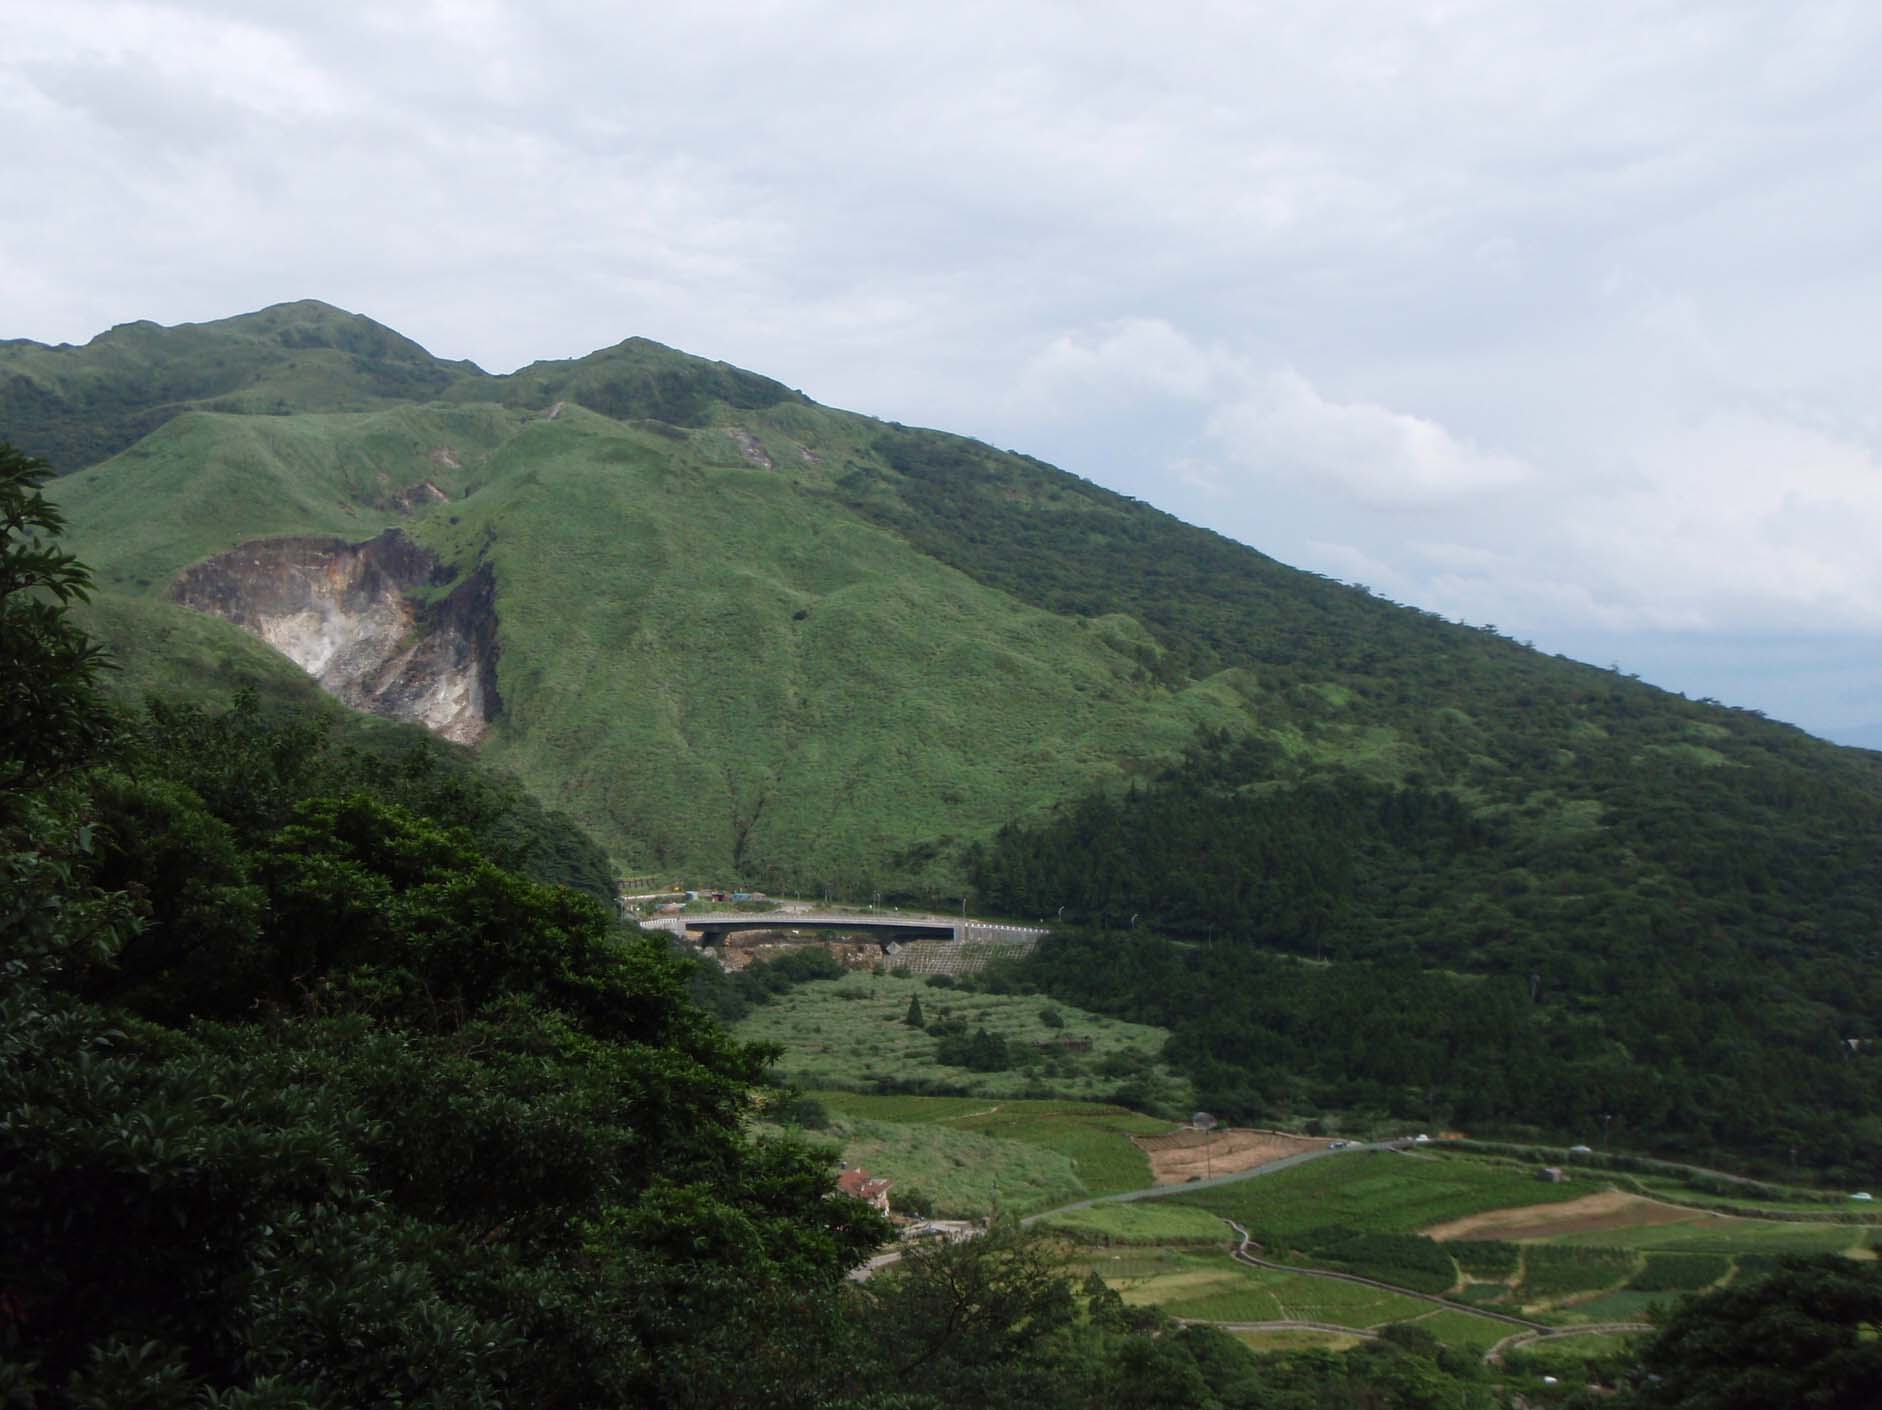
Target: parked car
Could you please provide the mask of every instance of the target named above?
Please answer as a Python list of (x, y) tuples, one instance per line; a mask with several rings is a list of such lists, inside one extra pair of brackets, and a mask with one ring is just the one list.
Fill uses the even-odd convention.
[(1569, 1148), (1570, 1154), (1584, 1155), (1593, 1153), (1592, 1148), (1585, 1144), (1576, 1144)]

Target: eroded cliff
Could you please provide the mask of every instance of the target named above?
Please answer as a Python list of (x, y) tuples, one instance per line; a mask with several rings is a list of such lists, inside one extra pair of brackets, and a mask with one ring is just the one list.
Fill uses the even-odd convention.
[(168, 593), (178, 603), (227, 619), (266, 641), (301, 666), (325, 689), (356, 708), (423, 726), (457, 743), (476, 743), (501, 705), (496, 688), (497, 627), (492, 576), (482, 565), (445, 594), (427, 602), (422, 594), (448, 584), (455, 574), (435, 557), (395, 529), (358, 545), (334, 538), (285, 538), (254, 541), (193, 566), (178, 577)]

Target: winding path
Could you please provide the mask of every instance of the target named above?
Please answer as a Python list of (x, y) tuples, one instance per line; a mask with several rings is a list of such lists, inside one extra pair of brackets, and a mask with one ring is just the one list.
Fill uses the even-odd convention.
[(1252, 1237), (1247, 1229), (1235, 1221), (1223, 1219), (1239, 1235), (1240, 1245), (1231, 1253), (1231, 1257), (1250, 1266), (1308, 1277), (1348, 1282), (1427, 1302), (1448, 1310), (1459, 1311), (1520, 1327), (1527, 1333), (1539, 1336), (1552, 1330), (1548, 1325), (1493, 1310), (1463, 1305), (1435, 1295), (1420, 1292), (1387, 1282), (1347, 1272), (1302, 1267), (1265, 1260), (1248, 1252)]

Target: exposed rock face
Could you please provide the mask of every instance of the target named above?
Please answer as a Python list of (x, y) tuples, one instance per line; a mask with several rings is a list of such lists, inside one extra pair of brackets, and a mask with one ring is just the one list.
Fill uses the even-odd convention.
[(495, 677), (497, 651), (494, 585), (488, 566), (481, 566), (444, 598), (423, 605), (408, 594), (417, 589), (444, 585), (454, 574), (395, 529), (359, 545), (332, 538), (285, 538), (252, 542), (187, 569), (169, 590), (173, 601), (236, 623), (293, 659), (325, 689), (355, 707), (395, 719), (418, 723), (452, 741), (469, 744), (481, 738), (500, 706)]

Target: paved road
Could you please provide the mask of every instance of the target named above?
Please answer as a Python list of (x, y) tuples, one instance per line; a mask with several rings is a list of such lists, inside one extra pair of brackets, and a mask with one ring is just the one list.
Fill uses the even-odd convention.
[(1218, 1177), (1093, 1198), (1068, 1204), (1027, 1217), (1021, 1224), (1029, 1225), (1061, 1213), (1112, 1203), (1129, 1202), (1188, 1194), (1275, 1174), (1315, 1160), (1361, 1151), (1405, 1151), (1415, 1144), (1408, 1138), (1383, 1142), (1355, 1143), (1336, 1151), (1329, 1147), (1285, 1157), (1245, 1170)]
[(1636, 1322), (1611, 1322), (1552, 1328), (1546, 1331), (1516, 1333), (1502, 1339), (1487, 1350), (1483, 1356), (1486, 1361), (1498, 1362), (1506, 1351), (1537, 1342), (1593, 1334), (1630, 1334), (1654, 1331), (1652, 1324)]

